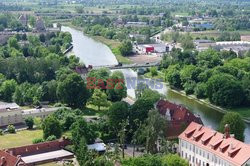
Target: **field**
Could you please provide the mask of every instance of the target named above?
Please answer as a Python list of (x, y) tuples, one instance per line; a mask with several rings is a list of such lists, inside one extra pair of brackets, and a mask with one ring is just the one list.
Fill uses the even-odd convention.
[(42, 130), (22, 130), (24, 131), (19, 131), (15, 134), (8, 134), (1, 136), (0, 137), (0, 149), (4, 149), (9, 148), (21, 146), (32, 144), (32, 140), (36, 138), (42, 138), (43, 135)]

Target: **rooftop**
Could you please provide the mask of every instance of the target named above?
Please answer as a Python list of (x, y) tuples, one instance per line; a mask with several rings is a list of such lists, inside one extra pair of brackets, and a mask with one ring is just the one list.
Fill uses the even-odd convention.
[(18, 109), (21, 107), (15, 103), (12, 103), (0, 102), (0, 112), (3, 112), (13, 110)]
[(192, 122), (186, 129), (186, 130), (179, 135), (179, 138), (195, 145), (207, 151), (212, 153), (221, 158), (235, 165), (242, 165), (247, 161), (250, 159), (250, 145), (244, 143), (235, 139), (236, 138), (230, 137), (226, 138), (222, 133), (217, 132), (214, 130), (208, 127)]

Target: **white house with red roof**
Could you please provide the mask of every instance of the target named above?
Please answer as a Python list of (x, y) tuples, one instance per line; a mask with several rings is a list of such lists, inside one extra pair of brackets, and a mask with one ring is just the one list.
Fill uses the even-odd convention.
[(225, 126), (225, 134), (220, 133), (208, 127), (203, 126), (203, 125), (192, 122), (186, 129), (186, 130), (179, 135), (179, 152), (181, 157), (188, 160), (191, 166), (250, 166), (250, 145), (249, 145), (237, 140), (231, 136), (229, 130), (229, 126)]

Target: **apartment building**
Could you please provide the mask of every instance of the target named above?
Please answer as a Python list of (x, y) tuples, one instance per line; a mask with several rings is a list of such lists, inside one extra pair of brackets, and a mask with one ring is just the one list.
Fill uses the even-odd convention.
[(225, 127), (225, 134), (220, 133), (208, 127), (199, 124), (194, 122), (192, 122), (186, 129), (183, 133), (179, 135), (179, 152), (181, 157), (189, 161), (190, 166), (250, 166), (250, 145), (244, 143), (235, 139), (230, 133), (230, 128), (227, 124)]

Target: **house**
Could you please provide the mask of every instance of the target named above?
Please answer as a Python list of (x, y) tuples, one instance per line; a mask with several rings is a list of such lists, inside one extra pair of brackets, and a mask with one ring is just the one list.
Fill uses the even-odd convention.
[(194, 114), (186, 108), (184, 106), (175, 104), (176, 103), (172, 103), (166, 100), (160, 100), (156, 103), (156, 107), (160, 114), (164, 116), (167, 120), (168, 121), (167, 132), (167, 138), (172, 139), (173, 139), (177, 138), (179, 134), (183, 132), (184, 130), (190, 123), (195, 122), (199, 124), (203, 124), (203, 123), (200, 117)]
[(19, 124), (23, 123), (22, 115), (21, 111), (20, 106), (15, 103), (10, 103), (0, 102), (0, 127), (5, 126), (7, 126), (11, 124)]
[(211, 47), (215, 46), (216, 43), (214, 41), (210, 40), (194, 40), (193, 42), (196, 48), (196, 50), (201, 51), (203, 51), (209, 49)]
[(194, 122), (192, 122), (179, 136), (179, 152), (181, 157), (189, 161), (190, 166), (250, 166), (250, 145), (244, 143), (235, 139), (230, 133), (230, 126), (228, 125), (225, 126), (225, 133), (223, 134), (214, 130), (210, 128)]
[[(19, 147), (13, 148), (8, 149), (4, 151), (0, 151), (0, 158), (5, 157), (6, 166), (30, 166), (40, 164), (42, 164), (55, 161), (59, 161), (66, 158), (66, 159), (73, 158), (74, 154), (64, 149), (66, 146), (71, 144), (69, 140), (63, 138), (63, 139), (47, 142), (36, 144)], [(16, 163), (18, 164), (13, 164)]]

